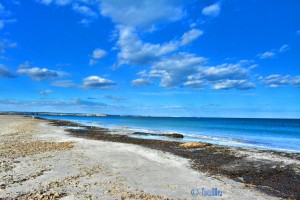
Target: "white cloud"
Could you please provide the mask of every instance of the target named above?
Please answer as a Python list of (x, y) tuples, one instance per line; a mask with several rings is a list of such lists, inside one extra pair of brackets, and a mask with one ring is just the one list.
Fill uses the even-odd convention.
[(276, 55), (275, 53), (271, 51), (266, 51), (268, 52), (265, 52), (261, 54), (260, 54), (257, 56), (261, 59), (272, 58)]
[(258, 54), (258, 57), (261, 59), (274, 58), (276, 55), (277, 54), (285, 52), (290, 48), (288, 44), (286, 44), (282, 45), (279, 49), (274, 49), (269, 51), (263, 52), (265, 53)]
[(151, 78), (160, 78), (161, 82), (160, 85), (163, 87), (174, 87), (179, 85), (186, 80), (187, 76), (196, 73), (198, 68), (199, 68), (200, 64), (204, 63), (205, 59), (206, 58), (200, 57), (198, 57), (194, 55), (185, 53), (180, 53), (167, 58), (165, 58), (155, 63), (154, 64), (151, 71), (150, 71), (148, 76)]
[(147, 86), (152, 84), (151, 81), (150, 81), (146, 79), (140, 78), (133, 80), (131, 83), (132, 86)]
[(296, 87), (300, 87), (300, 76), (297, 76), (293, 78), (291, 84)]
[(38, 68), (34, 67), (36, 68), (25, 69), (21, 69), (17, 70), (17, 73), (26, 75), (30, 76), (33, 80), (40, 81), (49, 80), (54, 79), (60, 77), (60, 73), (56, 71), (47, 69), (45, 68)]
[(52, 0), (38, 0), (36, 1), (45, 5), (48, 5), (52, 3)]
[(49, 5), (53, 3), (60, 6), (64, 6), (69, 4), (73, 1), (71, 0), (35, 0), (38, 2), (45, 5)]
[(196, 29), (191, 29), (191, 30), (183, 34), (182, 38), (181, 45), (185, 45), (193, 41), (203, 34), (203, 31)]
[(196, 73), (188, 76), (187, 81), (183, 85), (187, 87), (199, 88), (203, 87), (204, 84), (213, 85), (212, 88), (215, 89), (230, 89), (234, 88), (239, 89), (250, 89), (255, 87), (254, 84), (247, 81), (249, 74), (248, 70), (241, 66), (247, 64), (247, 62), (241, 61), (236, 64), (224, 64), (216, 66), (208, 67), (199, 67)]
[(95, 12), (90, 8), (84, 5), (79, 5), (78, 3), (74, 3), (76, 4), (73, 4), (72, 9), (73, 7), (73, 10), (83, 15), (90, 17), (96, 17), (97, 15), (97, 13)]
[(106, 56), (107, 55), (106, 51), (103, 50), (98, 48), (94, 50), (92, 54), (92, 58), (90, 60), (89, 65), (93, 65), (97, 64), (97, 60), (98, 60)]
[(220, 11), (221, 11), (221, 7), (219, 3), (214, 3), (216, 4), (213, 4), (204, 8), (203, 7), (202, 13), (203, 15), (212, 16), (214, 17), (219, 15)]
[(138, 38), (136, 33), (135, 33), (133, 28), (125, 27), (119, 27), (120, 30), (118, 42), (117, 43), (120, 49), (120, 51), (118, 54), (119, 61), (119, 65), (125, 64), (144, 65), (148, 65), (159, 58), (163, 55), (170, 53), (174, 51), (178, 48), (178, 42), (173, 41), (166, 43), (162, 44), (158, 44), (144, 43)]
[(225, 89), (225, 90), (234, 88), (242, 90), (246, 90), (250, 89), (255, 88), (255, 84), (247, 81), (245, 80), (224, 80), (226, 81), (222, 81), (213, 85), (213, 89), (219, 90), (221, 89)]
[(10, 40), (4, 39), (0, 39), (0, 53), (6, 52), (4, 51), (9, 48), (13, 48), (17, 47), (17, 43), (9, 41)]
[(67, 88), (71, 88), (78, 87), (78, 85), (77, 85), (71, 80), (61, 80), (53, 82), (50, 84), (53, 86)]
[(150, 28), (154, 26), (154, 24), (164, 21), (174, 21), (180, 19), (183, 15), (183, 11), (180, 4), (183, 0), (162, 0), (158, 1), (148, 0), (126, 0), (128, 1), (120, 0), (101, 0), (101, 14), (111, 18), (113, 22), (119, 25), (123, 25), (133, 27)]
[(94, 50), (92, 56), (93, 59), (100, 59), (106, 56), (108, 54), (103, 50), (98, 48)]
[(284, 75), (275, 74), (271, 74), (273, 75), (270, 75), (266, 77), (259, 77), (259, 79), (262, 83), (267, 85), (268, 87), (272, 88), (276, 88), (284, 86), (290, 84), (290, 76), (288, 75), (282, 76)]
[(204, 33), (201, 30), (193, 29), (183, 34), (181, 40), (175, 41), (177, 40), (172, 40), (168, 42), (160, 44), (144, 43), (139, 39), (137, 33), (136, 35), (135, 29), (129, 27), (119, 26), (119, 38), (117, 43), (120, 50), (118, 54), (119, 61), (118, 66), (125, 64), (130, 64), (143, 66), (146, 65), (150, 65), (162, 58), (162, 56), (169, 54), (177, 50), (181, 45), (185, 45), (191, 42)]
[(283, 44), (279, 50), (280, 53), (287, 51), (289, 49), (289, 45), (285, 44), (284, 45)]
[(129, 99), (119, 96), (109, 95), (105, 95), (107, 96), (103, 96), (107, 99), (118, 101), (125, 101)]
[(28, 68), (30, 67), (28, 62), (24, 62), (26, 63), (20, 65), (18, 71), (17, 69), (17, 73), (29, 76), (32, 80), (39, 81), (52, 80), (63, 76), (67, 74), (66, 73), (59, 71), (52, 70), (45, 68), (37, 68), (39, 67)]
[(183, 86), (188, 87), (195, 88), (199, 88), (203, 87), (204, 82), (200, 80), (190, 80), (185, 82), (184, 81)]
[(6, 20), (0, 20), (0, 30), (4, 28), (5, 24), (12, 23), (14, 23), (18, 20), (14, 19), (8, 19)]
[(115, 82), (111, 80), (103, 78), (96, 76), (89, 76), (83, 80), (83, 84), (82, 87), (86, 89), (106, 89), (110, 88), (115, 85)]
[(10, 11), (6, 10), (4, 6), (2, 6), (4, 5), (0, 3), (0, 16), (9, 16), (11, 14)]
[(58, 5), (62, 6), (70, 4), (72, 0), (57, 0), (54, 2)]
[(300, 77), (299, 75), (295, 76), (287, 75), (273, 74), (265, 77), (261, 76), (258, 78), (260, 81), (262, 83), (266, 85), (270, 88), (277, 88), (290, 85), (288, 86), (300, 87)]
[(42, 90), (38, 92), (40, 93), (39, 94), (43, 95), (47, 95), (53, 92), (52, 90)]
[(14, 78), (15, 76), (11, 73), (9, 69), (4, 66), (5, 65), (0, 64), (0, 78)]
[(157, 78), (161, 80), (160, 85), (163, 87), (179, 87), (177, 86), (196, 88), (202, 88), (206, 85), (212, 85), (212, 88), (217, 89), (229, 89), (233, 88), (240, 89), (250, 89), (255, 87), (254, 83), (248, 82), (249, 75), (249, 71), (241, 66), (247, 65), (252, 63), (246, 62), (242, 60), (235, 64), (224, 64), (216, 66), (204, 67), (205, 58), (196, 56), (191, 54), (181, 53), (176, 55), (163, 59), (154, 63), (153, 66), (149, 72), (144, 70), (138, 73), (139, 76), (152, 79)]
[(83, 25), (86, 26), (90, 25), (92, 21), (87, 19), (81, 19), (78, 23)]
[(216, 67), (210, 67), (201, 69), (199, 76), (209, 81), (215, 81), (227, 79), (237, 80), (241, 80), (247, 78), (248, 74), (248, 71), (245, 69), (241, 67), (240, 63), (236, 64), (223, 64)]

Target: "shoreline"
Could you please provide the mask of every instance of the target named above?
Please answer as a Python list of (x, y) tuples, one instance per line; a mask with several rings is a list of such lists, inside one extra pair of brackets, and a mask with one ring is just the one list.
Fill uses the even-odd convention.
[(210, 144), (206, 147), (202, 148), (191, 149), (179, 148), (182, 142), (159, 140), (153, 140), (130, 137), (127, 135), (121, 135), (117, 133), (113, 133), (110, 129), (92, 126), (88, 126), (69, 121), (59, 120), (55, 120), (41, 119), (49, 122), (53, 125), (58, 126), (84, 127), (87, 130), (73, 129), (65, 129), (73, 136), (88, 139), (140, 145), (144, 147), (170, 153), (177, 156), (189, 159), (192, 168), (200, 172), (204, 172), (214, 176), (224, 176), (241, 183), (245, 184), (251, 188), (255, 188), (262, 192), (275, 197), (300, 199), (300, 153), (245, 148), (239, 147), (232, 147)]
[[(255, 152), (245, 149), (227, 148), (211, 145), (194, 149), (186, 149), (177, 142), (137, 139), (101, 128), (85, 126), (67, 121), (57, 121), (42, 119), (33, 119), (19, 116), (0, 116), (0, 124), (1, 128), (0, 137), (0, 199), (61, 199), (65, 200), (72, 199), (143, 199), (147, 200), (188, 199), (197, 199), (203, 196), (191, 196), (191, 190), (205, 188), (205, 189), (216, 188), (223, 193), (222, 197), (209, 197), (215, 199), (230, 199), (234, 198), (253, 199), (275, 199), (284, 198), (299, 199), (299, 182), (300, 160), (298, 156), (293, 154), (281, 154), (269, 152)], [(63, 126), (85, 127), (87, 130), (64, 129)], [(267, 177), (278, 178), (277, 183), (269, 184)], [(266, 180), (257, 185), (251, 184), (263, 180), (258, 178), (263, 173), (267, 174), (262, 177)], [(276, 173), (281, 166), (281, 176)], [(262, 170), (259, 173), (256, 169)], [(275, 164), (275, 168), (271, 167)]]
[[(220, 134), (216, 134), (216, 131), (212, 131), (213, 134), (210, 134), (204, 130), (190, 130), (185, 128), (181, 128), (168, 126), (167, 127), (155, 126), (156, 123), (152, 123), (151, 126), (136, 124), (129, 122), (129, 125), (121, 121), (119, 125), (117, 120), (116, 122), (109, 120), (99, 120), (95, 119), (95, 122), (93, 119), (83, 118), (82, 122), (80, 118), (66, 118), (41, 116), (41, 118), (52, 120), (65, 120), (83, 124), (85, 126), (93, 126), (101, 128), (106, 128), (114, 131), (127, 133), (129, 136), (147, 139), (162, 140), (167, 140), (183, 142), (199, 142), (208, 143), (220, 146), (230, 147), (234, 147), (246, 149), (252, 149), (283, 152), (290, 153), (300, 153), (300, 149), (298, 147), (297, 142), (295, 142), (292, 136), (288, 136), (287, 140), (283, 137), (284, 143), (279, 139), (282, 137), (264, 135), (265, 133), (261, 137), (266, 139), (260, 139), (260, 137), (256, 137), (256, 135), (261, 135), (257, 132), (255, 136), (255, 134), (242, 137), (240, 136), (244, 134), (234, 133), (236, 134), (224, 134), (221, 130)], [(182, 136), (180, 137), (167, 137), (172, 134), (178, 134)], [(251, 127), (248, 132), (246, 130), (246, 135), (252, 131)], [(183, 125), (182, 127), (188, 127), (188, 125)], [(285, 132), (281, 132), (281, 134), (285, 134)], [(163, 135), (168, 136), (166, 137), (162, 137)]]

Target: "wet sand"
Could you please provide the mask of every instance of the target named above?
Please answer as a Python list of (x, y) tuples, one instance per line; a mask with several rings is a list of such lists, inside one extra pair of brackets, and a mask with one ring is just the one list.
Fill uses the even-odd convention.
[(280, 197), (299, 199), (300, 180), (299, 175), (299, 154), (273, 152), (224, 147), (211, 145), (190, 149), (182, 147), (179, 142), (146, 140), (129, 137), (125, 134), (120, 134), (107, 129), (85, 126), (86, 130), (63, 129), (59, 126), (82, 126), (71, 122), (40, 120), (42, 119), (32, 119), (19, 116), (0, 116), (0, 199), (117, 199), (201, 199), (206, 198), (200, 195), (196, 196), (191, 195), (191, 189), (198, 189), (201, 193), (201, 188), (207, 189), (216, 188), (222, 191), (222, 196), (212, 197), (205, 197), (209, 199), (276, 199)]

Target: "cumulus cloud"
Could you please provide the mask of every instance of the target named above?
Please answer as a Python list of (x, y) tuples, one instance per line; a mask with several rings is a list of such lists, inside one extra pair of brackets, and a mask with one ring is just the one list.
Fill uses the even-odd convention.
[(160, 79), (160, 85), (163, 87), (181, 87), (202, 88), (206, 85), (211, 85), (213, 89), (230, 89), (234, 88), (243, 90), (248, 89), (254, 88), (255, 84), (248, 81), (249, 75), (249, 70), (243, 67), (243, 66), (250, 63), (242, 61), (235, 64), (224, 64), (216, 66), (205, 67), (205, 58), (196, 56), (191, 54), (181, 53), (171, 57), (162, 59), (154, 64), (150, 71), (144, 70), (138, 73), (139, 76), (152, 79), (156, 78)]
[(132, 86), (147, 86), (152, 84), (151, 81), (150, 81), (146, 79), (140, 78), (133, 80), (131, 83)]
[(160, 85), (163, 87), (173, 87), (177, 86), (183, 82), (187, 77), (188, 76), (197, 72), (198, 67), (205, 61), (205, 58), (196, 56), (192, 54), (182, 53), (180, 53), (167, 58), (165, 58), (155, 63), (154, 64), (151, 71), (149, 72), (148, 76), (151, 78), (159, 78), (161, 81)]
[(103, 50), (98, 48), (94, 50), (92, 54), (92, 58), (90, 60), (89, 65), (93, 65), (97, 64), (97, 60), (98, 60), (106, 56), (107, 55), (106, 51)]
[(9, 69), (8, 69), (4, 66), (1, 64), (0, 65), (0, 78), (14, 78), (15, 76), (11, 73)]
[(120, 52), (118, 54), (119, 61), (119, 65), (125, 64), (144, 65), (148, 65), (159, 58), (163, 55), (165, 55), (174, 51), (178, 48), (178, 42), (171, 41), (171, 42), (160, 44), (143, 43), (138, 37), (133, 28), (125, 27), (119, 27), (120, 29), (120, 33), (119, 38), (117, 43), (120, 48)]
[(118, 54), (119, 61), (118, 65), (129, 64), (138, 65), (143, 66), (152, 64), (156, 61), (161, 59), (163, 55), (167, 55), (177, 50), (181, 45), (185, 45), (191, 42), (196, 39), (204, 33), (201, 30), (193, 29), (183, 34), (181, 40), (172, 40), (168, 42), (160, 44), (144, 43), (139, 39), (137, 33), (136, 35), (135, 29), (128, 27), (119, 27), (120, 32), (119, 34), (119, 38), (117, 43), (120, 49), (120, 51)]
[(203, 7), (202, 14), (208, 16), (214, 16), (212, 17), (218, 16), (221, 10), (221, 7), (219, 3), (214, 3), (216, 4), (213, 4), (204, 8)]
[(52, 90), (43, 90), (39, 91), (39, 94), (44, 95), (45, 95), (49, 94), (53, 92)]
[(114, 23), (121, 25), (132, 27), (149, 28), (153, 27), (157, 23), (164, 21), (174, 21), (180, 19), (183, 15), (183, 11), (181, 5), (182, 0), (165, 0), (161, 1), (145, 0), (130, 0), (126, 1), (122, 0), (102, 0), (100, 8), (101, 10), (101, 14), (104, 16), (110, 17)]
[(107, 79), (96, 76), (89, 76), (83, 80), (83, 84), (82, 87), (86, 89), (107, 89), (117, 84), (114, 81)]
[(182, 38), (181, 45), (185, 45), (193, 41), (203, 34), (203, 31), (196, 29), (191, 29), (191, 30), (183, 34)]
[(224, 64), (216, 66), (206, 67), (200, 67), (197, 72), (197, 73), (191, 75), (187, 77), (188, 81), (184, 83), (184, 86), (197, 88), (202, 87), (204, 82), (205, 83), (211, 85), (213, 89), (230, 89), (234, 88), (239, 89), (250, 89), (255, 87), (255, 85), (254, 84), (247, 81), (249, 74), (248, 70), (242, 67), (245, 63), (246, 62), (240, 61), (239, 63), (235, 64)]
[(39, 68), (37, 67), (29, 68), (30, 66), (28, 62), (24, 62), (26, 63), (20, 65), (18, 71), (17, 69), (17, 73), (29, 76), (32, 80), (39, 81), (51, 80), (64, 76), (66, 73), (59, 71), (52, 70), (45, 68)]

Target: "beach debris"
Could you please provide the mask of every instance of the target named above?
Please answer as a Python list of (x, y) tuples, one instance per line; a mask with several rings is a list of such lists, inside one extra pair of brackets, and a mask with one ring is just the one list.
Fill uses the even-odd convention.
[(40, 199), (51, 200), (62, 199), (60, 198), (64, 197), (68, 195), (66, 193), (58, 192), (50, 192), (36, 191), (38, 192), (30, 193), (22, 194), (15, 198), (18, 199), (25, 199), (36, 200)]
[(36, 141), (10, 141), (0, 144), (1, 149), (0, 152), (0, 157), (22, 156), (23, 157), (25, 156), (37, 154), (45, 152), (54, 151), (60, 151), (69, 149), (73, 147), (75, 145), (71, 142), (56, 142)]
[(188, 142), (186, 143), (180, 144), (180, 147), (187, 148), (202, 148), (210, 145), (206, 143), (194, 142)]

